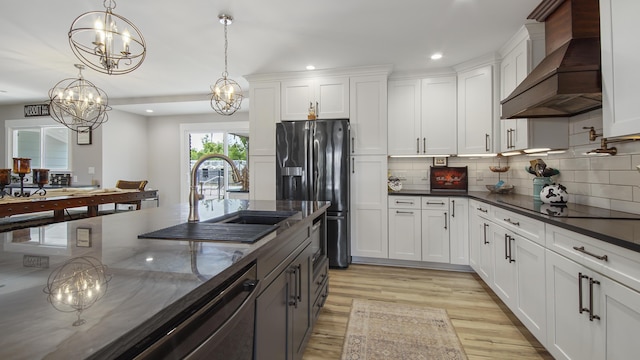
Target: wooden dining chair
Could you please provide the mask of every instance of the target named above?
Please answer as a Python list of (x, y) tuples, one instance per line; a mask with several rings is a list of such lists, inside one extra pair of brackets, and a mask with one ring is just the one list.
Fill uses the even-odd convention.
[[(123, 189), (136, 189), (140, 191), (144, 191), (145, 187), (148, 182), (147, 180), (133, 181), (121, 180), (116, 181), (116, 188)], [(135, 205), (137, 210), (141, 210), (141, 199), (136, 201), (121, 202), (115, 203), (114, 210), (116, 213), (118, 210), (118, 205)]]

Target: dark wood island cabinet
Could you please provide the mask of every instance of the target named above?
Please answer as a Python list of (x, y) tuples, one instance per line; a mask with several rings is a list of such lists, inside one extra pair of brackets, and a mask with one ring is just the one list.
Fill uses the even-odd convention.
[[(295, 234), (291, 240), (286, 241), (286, 245), (261, 259), (257, 259), (259, 268), (261, 260), (265, 263), (278, 262), (277, 266), (265, 269), (269, 274), (264, 278), (262, 291), (258, 296), (256, 303), (255, 359), (301, 359), (318, 313), (315, 309), (319, 309), (325, 304), (317, 302), (319, 291), (326, 295), (328, 282), (324, 281), (327, 277), (328, 260), (324, 254), (318, 256), (312, 241), (322, 241), (321, 248), (326, 245), (325, 230), (316, 228), (325, 224), (324, 213), (318, 221)], [(324, 280), (317, 284), (319, 278)], [(294, 250), (289, 249), (296, 246)]]

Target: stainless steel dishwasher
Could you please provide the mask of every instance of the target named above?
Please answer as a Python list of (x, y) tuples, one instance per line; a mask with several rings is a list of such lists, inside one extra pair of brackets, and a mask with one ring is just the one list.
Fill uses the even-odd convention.
[(137, 348), (143, 350), (136, 355), (130, 353), (124, 358), (145, 359), (200, 359), (249, 360), (253, 358), (254, 321), (255, 317), (255, 301), (258, 291), (257, 268), (255, 264), (243, 269), (230, 278), (222, 289), (216, 289), (191, 310), (184, 314), (173, 319), (149, 337), (144, 344), (140, 344)]

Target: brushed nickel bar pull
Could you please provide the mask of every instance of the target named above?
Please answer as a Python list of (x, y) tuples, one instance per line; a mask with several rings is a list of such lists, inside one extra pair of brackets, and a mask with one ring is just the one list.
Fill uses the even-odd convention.
[(351, 152), (354, 153), (355, 153), (355, 137), (352, 137), (351, 140)]
[[(296, 309), (297, 307), (296, 295), (291, 293), (294, 287), (290, 285), (293, 283), (297, 286), (296, 277), (296, 269), (295, 267), (291, 267), (288, 269), (289, 281), (288, 289), (287, 293), (288, 299), (287, 301), (289, 306), (294, 306)], [(292, 278), (293, 276), (293, 280), (292, 282)]]
[(412, 211), (404, 211), (396, 210), (396, 213), (399, 214), (414, 214), (414, 212)]
[(486, 152), (489, 152), (490, 151), (489, 146), (489, 142), (490, 136), (489, 134), (485, 134), (485, 148)]
[(452, 202), (452, 212), (451, 216), (454, 217), (455, 217), (455, 200), (451, 200)]
[(590, 278), (588, 276), (584, 275), (580, 272), (578, 275), (578, 279), (579, 303), (579, 313), (581, 314), (585, 311), (589, 312), (590, 310), (586, 308), (585, 309), (582, 305), (583, 296), (582, 298), (582, 279), (586, 278)]
[(442, 202), (433, 202), (427, 201), (428, 202), (425, 204), (429, 205), (443, 205), (446, 203)]
[(355, 174), (355, 158), (352, 157), (352, 174)]
[(488, 213), (488, 211), (489, 210), (485, 209), (479, 207), (476, 209), (484, 213)]
[(600, 316), (594, 314), (593, 303), (593, 284), (600, 285), (600, 282), (591, 278), (589, 278), (589, 297), (590, 295), (589, 304), (589, 311), (590, 315), (589, 316), (589, 320), (592, 321), (595, 319), (600, 320)]
[(509, 242), (508, 238), (509, 238), (507, 234), (505, 234), (504, 237), (505, 244), (504, 247), (505, 256), (505, 260), (507, 260), (509, 259), (508, 250), (508, 242)]
[(486, 230), (489, 225), (490, 224), (484, 223), (483, 224), (483, 228), (484, 244), (486, 244), (484, 245), (489, 244), (489, 241), (487, 241), (487, 237)]
[(512, 248), (512, 241), (516, 242), (515, 241), (515, 237), (513, 237), (509, 236), (509, 263), (512, 263), (516, 261), (513, 257)]
[(396, 200), (395, 203), (398, 204), (408, 204), (412, 205), (415, 203), (412, 201), (406, 201)]
[(447, 221), (447, 212), (444, 212), (444, 229), (447, 229), (448, 228)]
[(420, 154), (419, 153), (419, 138), (416, 138), (416, 153)]
[(608, 255), (602, 255), (600, 256), (590, 252), (586, 250), (584, 246), (578, 247), (574, 246), (573, 249), (575, 250), (583, 253), (596, 258), (600, 260), (607, 261), (608, 261)]
[(426, 153), (426, 137), (424, 137), (423, 140), (423, 153)]
[(502, 219), (505, 221), (511, 224), (516, 226), (520, 226), (519, 222), (514, 222), (509, 218), (505, 218), (507, 219)]
[(297, 287), (298, 291), (297, 298), (298, 301), (302, 302), (302, 271), (301, 264), (298, 264), (297, 267), (298, 270), (296, 275), (297, 275), (298, 282)]

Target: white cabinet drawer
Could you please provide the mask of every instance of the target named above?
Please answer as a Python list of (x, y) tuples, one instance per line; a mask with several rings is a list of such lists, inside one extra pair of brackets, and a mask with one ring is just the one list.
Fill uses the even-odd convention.
[(422, 209), (424, 210), (428, 209), (429, 210), (448, 210), (449, 197), (437, 197), (427, 196), (422, 198)]
[(527, 238), (532, 241), (544, 246), (545, 244), (545, 227), (543, 222), (532, 219), (526, 216), (517, 214), (513, 212), (495, 206), (491, 208), (493, 216), (493, 221)]
[(399, 196), (388, 196), (388, 207), (395, 209), (413, 209), (420, 210), (421, 206), (421, 196)]
[(552, 225), (546, 224), (546, 247), (551, 250), (569, 258), (580, 264), (622, 283), (632, 288), (637, 291), (640, 291), (640, 253), (627, 249), (584, 235)]
[(479, 216), (483, 218), (489, 219), (491, 215), (491, 205), (475, 200), (470, 200), (470, 214), (473, 215)]

